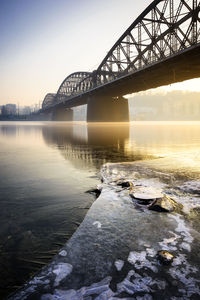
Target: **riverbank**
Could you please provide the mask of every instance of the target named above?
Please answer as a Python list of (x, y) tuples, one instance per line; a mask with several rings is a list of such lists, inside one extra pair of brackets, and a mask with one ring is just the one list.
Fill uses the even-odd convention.
[[(57, 299), (117, 299), (121, 298), (148, 299), (199, 299), (200, 291), (200, 259), (199, 250), (200, 242), (198, 210), (200, 204), (199, 193), (199, 179), (194, 179), (187, 182), (176, 173), (162, 172), (156, 167), (159, 163), (157, 159), (155, 163), (138, 162), (132, 163), (107, 164), (102, 167), (101, 174), (103, 183), (97, 187), (102, 191), (100, 195), (90, 208), (84, 220), (72, 237), (48, 266), (25, 285), (22, 289), (8, 299), (40, 299), (44, 300)], [(140, 188), (148, 192), (150, 188), (169, 197), (182, 207), (181, 211), (166, 213), (149, 210), (147, 206), (142, 204), (131, 196), (131, 190)], [(174, 255), (174, 261), (168, 265), (161, 263), (157, 256), (158, 250), (166, 250)], [(131, 183), (130, 186), (122, 185), (123, 181)]]

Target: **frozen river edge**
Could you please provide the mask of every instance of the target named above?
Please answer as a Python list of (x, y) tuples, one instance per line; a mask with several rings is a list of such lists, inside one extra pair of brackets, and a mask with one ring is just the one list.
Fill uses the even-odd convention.
[[(8, 298), (18, 300), (32, 299), (51, 300), (59, 299), (63, 300), (78, 299), (96, 300), (119, 299), (169, 299), (173, 300), (180, 299), (200, 299), (200, 257), (199, 253), (200, 235), (191, 220), (190, 215), (194, 216), (194, 211), (200, 207), (199, 192), (199, 181), (190, 181), (177, 184), (170, 174), (157, 172), (143, 163), (129, 163), (107, 164), (102, 167), (101, 172), (103, 183), (97, 187), (102, 191), (100, 195), (92, 205), (81, 225), (51, 263), (43, 269), (20, 290)], [(183, 211), (167, 213), (152, 211), (131, 196), (132, 189), (145, 198), (145, 193), (156, 193), (168, 196), (183, 206)], [(157, 258), (158, 250), (166, 250), (174, 255), (174, 261), (169, 265), (163, 265)], [(130, 186), (124, 187), (119, 183), (124, 182), (131, 182)]]

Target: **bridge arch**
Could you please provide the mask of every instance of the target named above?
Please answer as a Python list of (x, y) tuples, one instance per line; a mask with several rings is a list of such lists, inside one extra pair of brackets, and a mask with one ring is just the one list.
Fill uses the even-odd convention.
[(85, 78), (89, 77), (91, 73), (89, 72), (79, 71), (81, 72), (75, 72), (66, 77), (61, 84), (58, 90), (55, 98), (55, 102), (60, 102), (64, 101), (69, 97), (75, 94), (76, 92), (77, 86), (79, 86), (80, 82), (82, 82)]
[(42, 103), (42, 109), (46, 109), (50, 107), (50, 106), (54, 104), (54, 101), (56, 94), (52, 93), (48, 93), (45, 97)]

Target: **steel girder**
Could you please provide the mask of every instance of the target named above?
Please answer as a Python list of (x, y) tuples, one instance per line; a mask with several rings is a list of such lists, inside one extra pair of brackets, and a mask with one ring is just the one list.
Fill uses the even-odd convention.
[(93, 88), (93, 76), (91, 72), (87, 77), (83, 78), (76, 86), (74, 89), (74, 95), (81, 94), (79, 93), (85, 92)]
[(52, 105), (53, 105), (56, 94), (50, 93), (48, 93), (45, 97), (42, 104), (42, 109), (46, 109)]

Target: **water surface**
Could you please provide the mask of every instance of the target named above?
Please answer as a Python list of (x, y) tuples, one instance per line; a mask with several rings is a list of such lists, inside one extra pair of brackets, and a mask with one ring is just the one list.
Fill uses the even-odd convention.
[(100, 182), (99, 169), (105, 162), (112, 162), (133, 161), (166, 157), (165, 168), (176, 170), (182, 165), (181, 172), (188, 178), (195, 176), (199, 177), (200, 139), (200, 122), (135, 122), (128, 124), (98, 124), (49, 122), (0, 122), (0, 209), (1, 213), (0, 224), (0, 266), (2, 271), (0, 277), (1, 295), (4, 296), (23, 284), (27, 279), (49, 261), (52, 257), (70, 237), (83, 219), (88, 209), (94, 200), (93, 196), (85, 192)]

